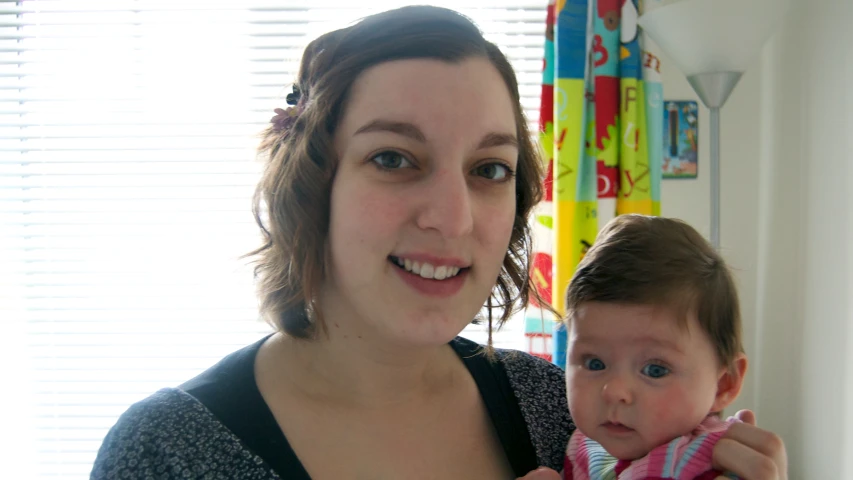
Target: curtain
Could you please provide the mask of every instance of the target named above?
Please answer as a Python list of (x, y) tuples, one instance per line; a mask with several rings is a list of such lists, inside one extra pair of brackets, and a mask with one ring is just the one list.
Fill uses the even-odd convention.
[[(561, 315), (565, 313), (564, 292), (577, 265), (593, 242), (600, 226), (615, 215), (630, 213), (659, 215), (663, 116), (659, 58), (653, 52), (641, 50), (638, 22), (639, 12), (637, 0), (562, 0), (548, 5), (540, 114), (540, 142), (548, 167), (545, 181), (546, 199), (536, 212), (533, 282)], [(565, 327), (540, 308), (530, 308), (526, 316), (525, 329), (530, 352), (565, 367)]]

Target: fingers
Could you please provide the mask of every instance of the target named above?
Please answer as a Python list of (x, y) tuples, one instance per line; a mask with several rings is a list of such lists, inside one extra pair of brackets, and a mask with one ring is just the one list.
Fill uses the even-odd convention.
[(747, 410), (740, 410), (733, 416), (742, 422), (746, 423), (750, 425), (757, 425), (756, 417), (753, 411)]
[(541, 467), (529, 473), (522, 478), (517, 480), (561, 480), (560, 474), (553, 470), (549, 469), (545, 467)]
[[(726, 434), (716, 445), (713, 452), (713, 463), (717, 468), (732, 472), (746, 480), (784, 480), (787, 475), (787, 459), (784, 444), (780, 437), (771, 432), (763, 430), (747, 423), (734, 423), (729, 429)], [(748, 420), (754, 420), (754, 414), (746, 415)]]
[(713, 456), (714, 464), (719, 468), (733, 472), (746, 480), (783, 480), (787, 478), (787, 457), (784, 443), (778, 435), (754, 426), (755, 416), (753, 412), (744, 409), (735, 415), (745, 423), (734, 423), (714, 449)]
[(780, 480), (778, 465), (770, 458), (747, 446), (731, 439), (723, 438), (717, 444), (713, 452), (713, 462), (717, 467), (734, 473), (744, 480)]
[(777, 435), (747, 423), (735, 423), (730, 426), (723, 439), (732, 440), (758, 452), (758, 453), (771, 458), (776, 463), (781, 459), (786, 458), (784, 441)]

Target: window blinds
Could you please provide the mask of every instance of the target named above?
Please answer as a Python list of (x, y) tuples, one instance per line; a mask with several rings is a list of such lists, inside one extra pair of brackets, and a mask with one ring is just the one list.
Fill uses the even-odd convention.
[[(167, 0), (0, 1), (0, 358), (3, 380), (0, 421), (3, 426), (1, 478), (87, 479), (96, 451), (109, 427), (128, 406), (160, 388), (177, 385), (270, 330), (258, 317), (250, 266), (238, 257), (256, 247), (260, 240), (250, 212), (250, 200), (261, 166), (253, 156), (259, 133), (286, 95), (302, 49), (313, 37), (366, 15), (404, 4), (385, 1), (300, 1), (256, 2)], [(503, 49), (517, 69), (524, 106), (534, 128), (538, 117), (546, 0), (459, 1), (443, 3), (468, 15)], [(522, 320), (517, 319), (495, 337), (498, 346), (523, 347)], [(485, 342), (482, 328), (471, 327), (464, 335)]]

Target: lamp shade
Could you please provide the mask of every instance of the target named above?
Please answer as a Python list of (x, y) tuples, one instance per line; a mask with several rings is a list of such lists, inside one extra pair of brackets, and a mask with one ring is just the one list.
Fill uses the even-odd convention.
[(781, 21), (791, 4), (791, 0), (681, 0), (665, 4), (639, 17), (639, 23), (645, 32), (676, 65), (686, 77), (706, 73), (731, 72), (743, 73), (751, 60), (755, 57)]

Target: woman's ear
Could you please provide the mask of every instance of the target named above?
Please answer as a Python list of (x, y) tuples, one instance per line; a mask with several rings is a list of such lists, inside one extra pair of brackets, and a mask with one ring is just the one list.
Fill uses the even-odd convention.
[(747, 356), (743, 353), (739, 353), (734, 360), (729, 368), (725, 368), (719, 373), (717, 390), (711, 412), (721, 412), (737, 398), (742, 387), (748, 365)]

